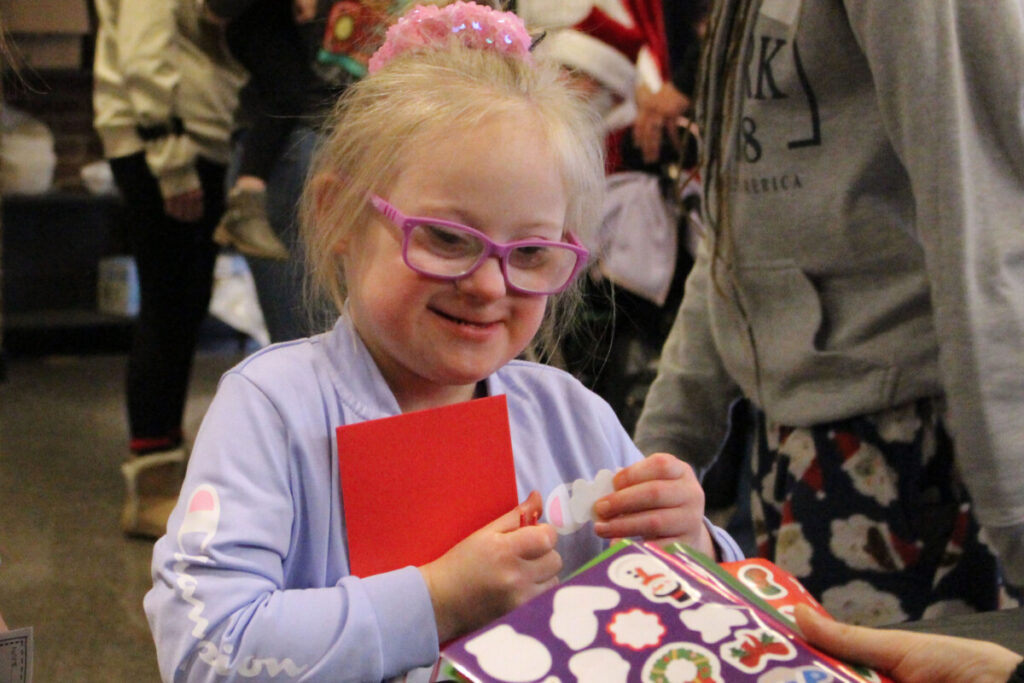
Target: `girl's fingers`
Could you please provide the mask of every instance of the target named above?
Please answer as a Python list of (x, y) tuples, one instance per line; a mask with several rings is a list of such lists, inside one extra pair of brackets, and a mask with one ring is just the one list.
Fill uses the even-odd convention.
[(532, 491), (526, 499), (511, 510), (501, 516), (491, 523), (495, 530), (501, 532), (511, 532), (535, 522), (543, 512), (541, 496), (537, 491)]
[(691, 467), (687, 464), (668, 454), (661, 453), (653, 455), (618, 472), (613, 479), (615, 491), (597, 501), (593, 510), (597, 518), (606, 521), (620, 515), (666, 508), (683, 508), (703, 514), (704, 492)]
[(614, 487), (619, 490), (648, 481), (657, 480), (673, 480), (691, 477), (696, 479), (691, 467), (681, 460), (667, 453), (656, 453), (617, 472), (613, 480)]
[(538, 491), (534, 490), (528, 496), (517, 508), (520, 514), (518, 520), (519, 526), (526, 526), (535, 524), (543, 513), (543, 502)]
[(523, 560), (535, 560), (553, 552), (557, 542), (557, 532), (549, 524), (538, 524), (520, 529), (510, 533), (508, 539), (513, 545), (512, 553)]
[(676, 538), (685, 533), (686, 527), (686, 517), (674, 510), (668, 509), (658, 509), (617, 516), (605, 521), (596, 521), (594, 529), (596, 534), (604, 538), (640, 537), (648, 540), (670, 538)]
[(550, 551), (531, 561), (530, 566), (530, 573), (534, 578), (534, 582), (546, 584), (553, 579), (557, 582), (557, 577), (563, 566), (563, 562), (561, 556), (556, 552)]

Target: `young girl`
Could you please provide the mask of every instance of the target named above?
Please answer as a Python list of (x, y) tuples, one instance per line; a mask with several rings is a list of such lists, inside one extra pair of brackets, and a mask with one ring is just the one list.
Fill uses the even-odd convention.
[[(643, 459), (606, 404), (561, 370), (517, 359), (554, 311), (554, 295), (569, 286), (582, 265), (603, 178), (602, 141), (588, 108), (566, 87), (556, 67), (534, 62), (525, 31), (515, 15), (458, 2), (443, 9), (416, 7), (391, 29), (366, 78), (344, 94), (311, 177), (305, 203), (307, 254), (322, 286), (335, 298), (342, 315), (326, 334), (264, 349), (225, 375), (197, 438), (181, 499), (154, 554), (154, 586), (145, 601), (164, 678), (178, 680), (241, 679), (378, 681), (435, 663), (441, 643), (484, 624), (550, 587), (618, 537), (684, 541), (726, 560), (740, 557), (731, 539), (703, 519), (703, 494), (689, 467), (666, 455)], [(499, 394), (506, 394), (520, 505), (476, 532), (431, 563), (365, 577), (350, 576), (334, 431), (342, 425)], [(560, 537), (549, 524), (519, 525), (541, 512), (540, 500), (561, 483), (590, 478), (605, 467), (617, 472), (614, 492), (595, 503), (596, 524)], [(402, 476), (380, 462), (381, 476)]]

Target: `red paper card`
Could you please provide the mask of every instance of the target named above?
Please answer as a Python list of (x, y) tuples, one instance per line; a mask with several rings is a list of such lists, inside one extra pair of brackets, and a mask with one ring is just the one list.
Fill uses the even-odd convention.
[(410, 565), (421, 565), (437, 558), (466, 536), (514, 508), (518, 502), (506, 400), (504, 394), (453, 405), (338, 427), (337, 434), (341, 488), (351, 574), (364, 577)]

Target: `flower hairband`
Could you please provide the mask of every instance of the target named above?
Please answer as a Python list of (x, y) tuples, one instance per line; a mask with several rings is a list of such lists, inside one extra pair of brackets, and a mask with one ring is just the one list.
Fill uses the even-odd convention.
[(371, 75), (399, 55), (440, 44), (451, 36), (458, 36), (464, 45), (472, 48), (492, 50), (530, 61), (531, 38), (520, 18), (513, 13), (496, 10), (486, 6), (460, 0), (443, 7), (431, 5), (416, 5), (387, 30), (384, 43), (369, 60), (368, 71)]

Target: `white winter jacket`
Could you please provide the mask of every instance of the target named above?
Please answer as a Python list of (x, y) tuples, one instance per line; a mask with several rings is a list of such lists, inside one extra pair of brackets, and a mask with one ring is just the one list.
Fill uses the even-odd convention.
[(229, 157), (230, 136), (238, 91), (245, 79), (245, 72), (229, 56), (219, 27), (203, 19), (198, 0), (95, 0), (99, 21), (94, 68), (94, 123), (108, 158), (117, 158), (145, 150), (148, 165), (158, 180), (164, 198), (200, 187), (194, 160), (199, 156), (225, 164)]

